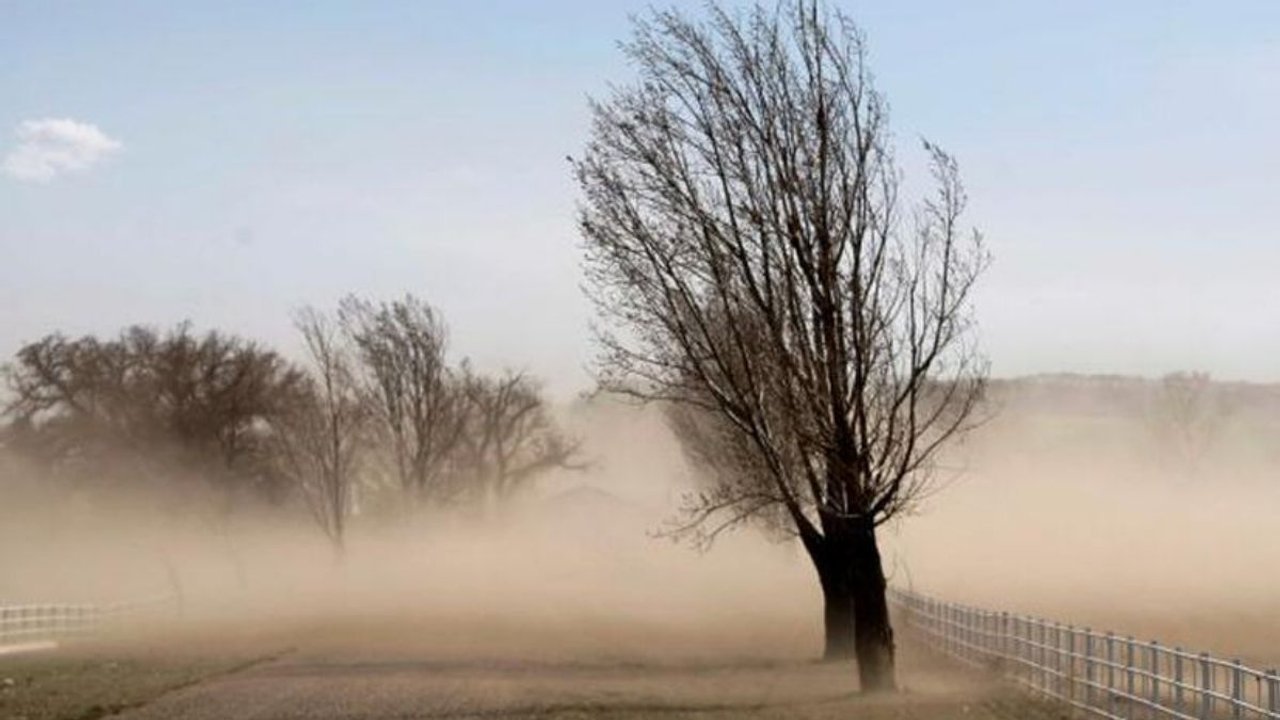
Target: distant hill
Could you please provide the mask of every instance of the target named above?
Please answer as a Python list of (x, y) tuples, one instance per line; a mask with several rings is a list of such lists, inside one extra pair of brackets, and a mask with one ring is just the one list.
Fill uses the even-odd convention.
[[(989, 384), (988, 401), (1002, 405), (1011, 412), (1026, 411), (1059, 414), (1098, 416), (1136, 416), (1144, 414), (1165, 389), (1165, 379), (1106, 374), (1053, 373), (1010, 378), (992, 378)], [(1204, 389), (1236, 412), (1249, 414), (1255, 412), (1280, 414), (1280, 384), (1209, 380)]]

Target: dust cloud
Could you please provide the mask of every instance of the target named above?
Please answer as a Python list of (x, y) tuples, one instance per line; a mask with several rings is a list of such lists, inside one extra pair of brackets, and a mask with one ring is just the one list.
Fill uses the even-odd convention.
[(389, 646), (430, 646), (432, 655), (545, 660), (625, 660), (809, 659), (821, 651), (820, 596), (800, 549), (743, 532), (725, 538), (713, 551), (702, 553), (657, 534), (691, 481), (675, 442), (655, 412), (611, 405), (578, 408), (565, 417), (570, 431), (582, 439), (587, 470), (552, 473), (510, 506), (417, 514), (381, 511), (357, 515), (350, 524), (346, 552), (339, 558), (300, 507), (266, 508), (251, 506), (209, 512), (210, 500), (121, 487), (69, 493), (25, 482), (16, 468), (9, 469), (0, 526), (0, 599), (6, 602), (113, 602), (180, 594), (183, 626), (210, 638), (258, 634), (291, 643), (302, 637), (309, 646), (336, 643), (386, 654)]
[[(179, 593), (184, 625), (205, 628), (209, 636), (257, 634), (348, 647), (429, 644), (434, 655), (572, 661), (809, 659), (821, 649), (821, 601), (813, 572), (796, 544), (771, 542), (750, 529), (726, 535), (706, 554), (654, 535), (695, 481), (657, 411), (607, 403), (581, 403), (565, 413), (568, 430), (583, 439), (588, 468), (549, 476), (512, 507), (408, 517), (357, 514), (345, 555), (338, 559), (298, 507), (194, 513), (190, 499), (138, 491), (66, 493), (24, 481), (20, 467), (7, 467), (0, 520), (0, 600), (106, 602)], [(993, 418), (944, 459), (943, 484), (913, 515), (884, 528), (884, 552), (891, 583), (959, 601), (1154, 637), (1262, 662), (1276, 660), (1279, 631), (1264, 617), (1280, 605), (1277, 456), (1271, 439), (1279, 436), (1274, 390), (1260, 386), (1239, 391), (1258, 400), (1216, 420), (1211, 441), (1191, 461), (1174, 460), (1148, 400), (1152, 384), (1134, 381), (1121, 391), (1076, 379), (996, 384)]]
[(1171, 433), (1161, 383), (1128, 378), (1097, 378), (1061, 376), (998, 384), (993, 388), (997, 413), (946, 458), (945, 486), (922, 504), (919, 513), (892, 526), (886, 538), (893, 582), (958, 602), (1024, 613), (1250, 659), (1266, 666), (1280, 661), (1280, 630), (1273, 619), (1280, 602), (1280, 535), (1277, 512), (1280, 501), (1280, 387), (1263, 385), (1216, 384), (1210, 389), (1222, 400), (1206, 418), (1180, 418), (1184, 433)]

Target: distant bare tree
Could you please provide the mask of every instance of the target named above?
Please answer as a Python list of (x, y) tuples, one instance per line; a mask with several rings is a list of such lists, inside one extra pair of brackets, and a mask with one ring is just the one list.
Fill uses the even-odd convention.
[(522, 373), (507, 372), (497, 377), (488, 377), (467, 373), (464, 387), (467, 400), (467, 429), (461, 463), (460, 472), (471, 477), (470, 488), (483, 502), (502, 503), (539, 476), (553, 469), (579, 469), (583, 466), (577, 457), (578, 442), (565, 438), (550, 415), (540, 389), (534, 381)]
[(690, 508), (695, 520), (786, 518), (815, 564), (826, 602), (827, 658), (856, 654), (863, 690), (894, 688), (894, 647), (875, 528), (910, 509), (929, 486), (937, 450), (969, 425), (987, 373), (970, 332), (970, 291), (988, 259), (979, 237), (959, 226), (965, 198), (953, 158), (927, 143), (936, 190), (904, 223), (898, 198), (899, 175), (889, 144), (885, 105), (866, 70), (863, 37), (844, 15), (820, 11), (817, 2), (786, 2), (739, 17), (713, 6), (705, 25), (671, 10), (640, 21), (626, 50), (641, 79), (594, 106), (592, 138), (584, 157), (573, 165), (585, 197), (582, 217), (590, 292), (607, 329), (600, 334), (604, 387), (681, 407), (700, 432), (681, 436), (720, 471), (717, 483)]
[(1194, 475), (1217, 435), (1229, 411), (1225, 400), (1207, 372), (1176, 372), (1163, 376), (1156, 387), (1148, 407), (1148, 423), (1160, 445), (1181, 472)]
[(350, 296), (340, 304), (339, 317), (357, 352), (363, 391), (376, 419), (378, 430), (388, 438), (395, 476), (406, 493), (416, 502), (442, 501), (444, 474), (460, 442), (465, 426), (465, 399), (447, 363), (447, 329), (438, 312), (425, 302), (410, 295), (396, 302), (376, 304)]
[(317, 524), (332, 544), (336, 554), (341, 557), (345, 549), (347, 519), (352, 512), (365, 414), (353, 377), (351, 363), (339, 326), (330, 318), (307, 307), (296, 314), (295, 325), (303, 337), (311, 367), (305, 388), (295, 396), (289, 411), (281, 416), (277, 425), (278, 456), (286, 474), (293, 480)]

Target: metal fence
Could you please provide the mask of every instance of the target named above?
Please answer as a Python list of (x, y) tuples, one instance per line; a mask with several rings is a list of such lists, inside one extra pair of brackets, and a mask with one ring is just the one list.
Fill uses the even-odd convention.
[(900, 623), (926, 643), (968, 664), (1000, 671), (1034, 691), (1059, 700), (1094, 715), (1115, 720), (1150, 720), (1173, 717), (1180, 720), (1257, 719), (1280, 720), (1280, 677), (1275, 670), (1262, 671), (1203, 653), (1193, 653), (1153, 641), (1147, 642), (1007, 612), (999, 612), (945, 602), (909, 591), (890, 589), (890, 601), (899, 614)]
[(103, 630), (125, 619), (178, 608), (178, 598), (174, 594), (141, 600), (102, 605), (82, 604), (46, 604), (0, 605), (0, 645), (5, 645), (59, 640), (80, 637)]

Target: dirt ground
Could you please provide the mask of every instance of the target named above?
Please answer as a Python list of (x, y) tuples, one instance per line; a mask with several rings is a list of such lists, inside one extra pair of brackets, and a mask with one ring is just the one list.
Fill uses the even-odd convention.
[[(519, 639), (499, 656), (493, 643), (468, 649), (444, 636), (440, 644), (406, 640), (419, 628), (405, 628), (396, 642), (390, 628), (332, 627), (325, 631), (228, 636), (192, 635), (178, 645), (171, 634), (139, 643), (73, 647), (41, 655), (0, 658), (0, 682), (10, 679), (0, 691), (0, 720), (86, 720), (113, 715), (127, 720), (323, 719), (366, 720), (389, 718), (620, 718), (901, 718), (982, 720), (1061, 717), (1055, 708), (1034, 702), (1017, 690), (959, 668), (908, 643), (901, 648), (901, 693), (879, 697), (860, 697), (852, 664), (824, 664), (793, 657), (698, 657), (694, 655), (612, 655), (578, 648), (579, 659), (558, 651), (551, 655), (536, 653), (537, 633)], [(454, 627), (455, 637), (466, 635), (465, 628)]]

